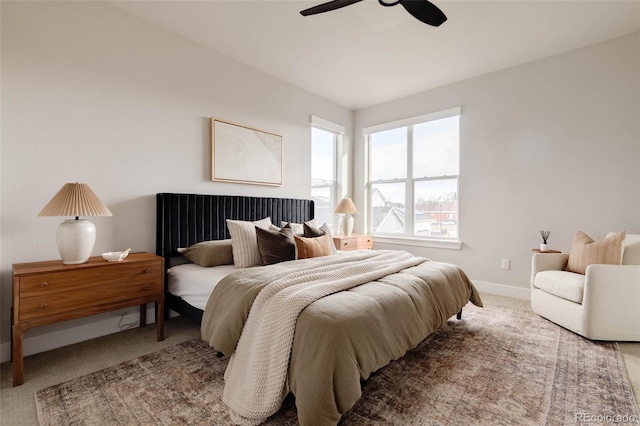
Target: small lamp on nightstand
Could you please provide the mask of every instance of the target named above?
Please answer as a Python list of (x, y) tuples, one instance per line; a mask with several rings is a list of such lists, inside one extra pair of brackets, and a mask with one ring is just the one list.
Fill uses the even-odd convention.
[(59, 252), (64, 264), (79, 264), (87, 262), (94, 247), (96, 236), (96, 227), (86, 219), (80, 219), (79, 216), (112, 216), (111, 212), (99, 199), (87, 184), (76, 183), (66, 183), (37, 216), (75, 216), (75, 219), (67, 219), (57, 227), (56, 238)]
[(344, 235), (348, 236), (352, 234), (353, 227), (354, 221), (353, 215), (357, 214), (358, 211), (352, 200), (349, 198), (343, 198), (339, 203), (335, 209), (335, 213), (342, 214), (344, 215), (343, 222), (343, 231)]

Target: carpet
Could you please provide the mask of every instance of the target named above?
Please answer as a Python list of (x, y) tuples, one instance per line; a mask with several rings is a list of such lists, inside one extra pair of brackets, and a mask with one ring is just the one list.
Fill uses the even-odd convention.
[[(620, 352), (615, 343), (589, 341), (532, 313), (496, 306), (482, 308), (465, 307), (462, 321), (451, 319), (440, 329), (403, 357), (375, 373), (362, 384), (363, 396), (341, 420), (340, 425), (507, 425), (620, 424), (640, 422), (640, 418)], [(216, 352), (198, 338), (70, 381), (40, 390), (35, 394), (40, 425), (232, 425), (221, 400), (227, 360), (216, 356)], [(294, 399), (289, 396), (280, 410), (265, 423), (269, 425), (297, 425)]]

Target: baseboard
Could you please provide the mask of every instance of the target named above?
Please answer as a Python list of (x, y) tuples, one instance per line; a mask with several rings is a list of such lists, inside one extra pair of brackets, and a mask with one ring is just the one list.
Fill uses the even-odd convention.
[(494, 283), (474, 280), (471, 280), (478, 291), (496, 295), (511, 297), (526, 300), (531, 300), (531, 292), (530, 288), (517, 287)]
[[(127, 328), (120, 328), (119, 324), (131, 324), (139, 322), (139, 309), (130, 309), (131, 312), (124, 315), (112, 315), (105, 319), (95, 322), (40, 335), (31, 337), (26, 337), (23, 342), (24, 356), (27, 356), (69, 345), (118, 332)], [(7, 342), (0, 345), (0, 362), (6, 362), (11, 360), (11, 343)], [(155, 308), (151, 305), (147, 309), (147, 324), (155, 323)]]

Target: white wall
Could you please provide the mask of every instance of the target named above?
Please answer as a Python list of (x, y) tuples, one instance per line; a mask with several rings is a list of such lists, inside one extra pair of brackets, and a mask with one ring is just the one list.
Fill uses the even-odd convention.
[[(64, 218), (40, 218), (35, 216), (65, 182), (87, 182), (114, 213), (114, 217), (92, 219), (99, 231), (94, 254), (127, 247), (153, 252), (155, 248), (155, 192), (183, 192), (298, 197), (309, 197), (310, 177), (306, 172), (310, 154), (309, 115), (313, 114), (347, 127), (342, 165), (354, 164), (353, 187), (346, 169), (344, 192), (351, 191), (358, 206), (362, 206), (363, 170), (363, 127), (457, 106), (462, 106), (460, 199), (462, 250), (444, 250), (376, 244), (376, 248), (403, 248), (436, 259), (460, 264), (474, 281), (505, 284), (517, 294), (526, 294), (529, 276), (530, 249), (540, 244), (539, 229), (551, 229), (551, 247), (568, 252), (572, 236), (580, 228), (598, 239), (611, 229), (640, 233), (640, 33), (365, 109), (353, 112), (258, 71), (101, 2), (0, 2), (1, 35), (0, 258), (0, 359), (7, 360), (11, 301), (11, 264), (58, 258), (54, 229)], [(274, 187), (214, 183), (209, 180), (209, 118), (214, 116), (284, 135), (284, 186)], [(118, 317), (108, 314), (29, 330), (24, 348), (27, 353), (96, 336), (117, 323)], [(512, 259), (512, 271), (500, 271), (501, 258)], [(352, 133), (356, 137), (352, 159), (350, 155)], [(362, 216), (357, 216), (357, 226), (363, 231)]]
[[(235, 61), (102, 2), (1, 2), (2, 94), (1, 165), (1, 209), (0, 310), (2, 354), (6, 360), (9, 338), (12, 285), (11, 264), (59, 258), (55, 240), (55, 228), (64, 218), (41, 218), (36, 215), (65, 182), (86, 182), (112, 211), (113, 217), (91, 218), (97, 228), (97, 240), (93, 254), (130, 247), (135, 251), (155, 251), (155, 194), (159, 192), (181, 192), (306, 198), (310, 196), (310, 114), (347, 126), (346, 146), (350, 146), (353, 112)], [(284, 182), (281, 188), (210, 182), (210, 117), (222, 118), (284, 136)], [(93, 324), (119, 318), (109, 314), (28, 330), (27, 337), (37, 346), (38, 338), (68, 343), (75, 332), (85, 338), (102, 333)], [(32, 346), (25, 342), (25, 352), (33, 352)]]
[[(376, 248), (403, 248), (420, 255), (461, 265), (475, 282), (509, 285), (513, 294), (526, 295), (529, 281), (531, 250), (541, 244), (540, 229), (551, 230), (549, 242), (552, 248), (568, 252), (575, 232), (582, 230), (596, 239), (602, 238), (609, 231), (640, 233), (640, 32), (630, 35), (365, 109), (356, 112), (354, 127), (354, 175), (355, 201), (363, 207), (364, 167), (364, 127), (458, 106), (462, 107), (461, 121), (460, 180), (459, 186), (461, 250), (416, 248), (412, 246), (374, 244)], [(510, 259), (512, 270), (501, 270), (501, 259)], [(363, 217), (357, 217), (357, 229), (364, 230)]]

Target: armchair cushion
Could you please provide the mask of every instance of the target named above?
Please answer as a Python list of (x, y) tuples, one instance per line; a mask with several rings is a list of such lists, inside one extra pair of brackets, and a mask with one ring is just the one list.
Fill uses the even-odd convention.
[(549, 270), (538, 272), (535, 276), (533, 286), (555, 296), (580, 304), (583, 302), (585, 276), (580, 274), (565, 271)]
[(569, 257), (567, 267), (567, 271), (585, 275), (587, 266), (594, 264), (607, 264), (620, 265), (622, 256), (622, 243), (625, 238), (625, 232), (616, 233), (611, 236), (597, 242), (580, 230), (574, 238)]

